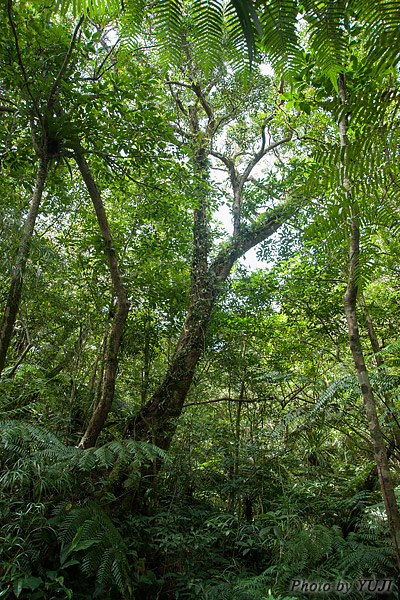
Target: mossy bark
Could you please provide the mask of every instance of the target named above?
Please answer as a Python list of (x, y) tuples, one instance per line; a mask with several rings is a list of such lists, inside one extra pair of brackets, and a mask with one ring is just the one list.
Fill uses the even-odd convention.
[(44, 150), (39, 161), (34, 190), (25, 222), (12, 275), (11, 281), (6, 304), (0, 329), (0, 377), (5, 365), (7, 353), (10, 345), (15, 323), (19, 310), (26, 267), (29, 256), (31, 243), (35, 225), (38, 214), (47, 176), (48, 160)]
[(82, 153), (76, 155), (76, 161), (92, 201), (96, 214), (100, 231), (102, 235), (110, 273), (117, 300), (117, 307), (113, 319), (108, 345), (103, 387), (100, 400), (94, 409), (91, 418), (84, 434), (78, 446), (85, 448), (94, 446), (107, 418), (113, 402), (118, 364), (118, 354), (129, 309), (129, 303), (120, 272), (111, 232), (100, 192), (94, 180), (90, 169)]

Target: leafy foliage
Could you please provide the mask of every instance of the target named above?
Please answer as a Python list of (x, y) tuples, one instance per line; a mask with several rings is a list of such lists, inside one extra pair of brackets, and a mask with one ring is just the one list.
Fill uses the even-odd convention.
[[(399, 484), (399, 232), (398, 8), (395, 2), (360, 1), (316, 2), (232, 0), (97, 2), (80, 1), (45, 8), (35, 2), (13, 3), (10, 22), (14, 23), (19, 48), (10, 28), (0, 31), (0, 98), (3, 184), (0, 199), (1, 300), (4, 306), (38, 160), (31, 140), (47, 127), (54, 144), (44, 197), (32, 240), (20, 310), (0, 385), (0, 521), (0, 598), (35, 600), (103, 598), (289, 600), (292, 578), (328, 580), (397, 576), (387, 518), (377, 490), (378, 482), (359, 387), (349, 350), (342, 298), (346, 286), (350, 221), (356, 216), (362, 234), (358, 284), (365, 300), (358, 308), (359, 328), (395, 484)], [(83, 147), (101, 192), (131, 309), (122, 339), (113, 404), (96, 446), (85, 450), (76, 446), (101, 395), (106, 367), (106, 351), (115, 312), (114, 292), (95, 215), (73, 161), (74, 152)], [(290, 212), (290, 221), (259, 247), (262, 269), (236, 264), (232, 277), (193, 308), (196, 244), (204, 244), (207, 267), (240, 252), (269, 219), (278, 218), (277, 205)], [(53, 106), (48, 107), (50, 91), (64, 64), (78, 13), (86, 15)], [(207, 187), (202, 238), (191, 235), (199, 215), (199, 179), (193, 156), (201, 156)], [(195, 341), (186, 342), (185, 334), (206, 304), (214, 309)], [(241, 219), (241, 234), (231, 238), (221, 220), (234, 207)], [(157, 435), (166, 437), (177, 428), (169, 452), (143, 441)], [(194, 373), (175, 367), (197, 352), (201, 357)], [(340, 145), (337, 124), (347, 118), (348, 146)], [(238, 201), (238, 175), (254, 167)], [(346, 99), (337, 94), (337, 76), (346, 77)], [(197, 291), (208, 292), (215, 282), (206, 279)], [(351, 181), (352, 197), (342, 185), (344, 176)], [(268, 146), (269, 152), (255, 165), (251, 163)], [(267, 56), (272, 65), (257, 64)], [(158, 422), (169, 411), (170, 419)]]

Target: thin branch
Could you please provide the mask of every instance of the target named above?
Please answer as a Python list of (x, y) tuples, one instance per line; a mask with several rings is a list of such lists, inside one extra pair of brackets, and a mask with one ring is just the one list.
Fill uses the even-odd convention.
[(196, 406), (205, 404), (216, 403), (226, 401), (232, 402), (249, 403), (264, 402), (268, 400), (268, 397), (264, 398), (246, 399), (242, 398), (220, 397), (222, 398), (213, 399), (202, 401), (196, 402), (192, 402), (184, 404), (183, 407), (184, 408), (191, 406)]
[(156, 191), (163, 192), (164, 190), (157, 186), (145, 183), (136, 179), (129, 175), (126, 169), (124, 169), (118, 165), (117, 161), (115, 161), (104, 155), (98, 153), (99, 156), (102, 157), (105, 162), (111, 167), (117, 168), (121, 174), (127, 177), (131, 181), (136, 184)]
[(113, 68), (115, 67), (115, 63), (111, 63), (108, 67), (104, 68), (103, 71), (96, 76), (90, 77), (85, 77), (81, 78), (81, 81), (97, 81), (103, 77), (103, 75)]
[(181, 111), (185, 116), (188, 116), (188, 112), (183, 105), (183, 104), (180, 99), (177, 95), (173, 89), (171, 84), (169, 84), (169, 86), (170, 92), (176, 104)]
[(97, 72), (97, 76), (96, 73), (94, 79), (97, 80), (101, 75), (100, 73), (102, 68), (106, 62), (113, 52), (117, 45), (120, 41), (119, 37), (114, 45), (111, 48), (107, 53), (105, 57), (96, 70), (95, 73)]
[(261, 190), (266, 192), (269, 193), (271, 192), (271, 188), (260, 182), (256, 179), (253, 177), (248, 177), (248, 181), (252, 183), (258, 188)]
[(76, 41), (77, 36), (81, 26), (84, 20), (84, 15), (82, 15), (75, 29), (67, 52), (64, 59), (63, 63), (50, 91), (47, 103), (47, 108), (50, 108), (53, 102), (54, 102), (53, 97), (58, 88), (59, 85), (65, 71), (71, 58), (72, 54)]
[(17, 108), (19, 107), (19, 104), (16, 103), (12, 101), (6, 97), (2, 95), (0, 95), (0, 100)]
[(12, 5), (12, 0), (8, 0), (7, 5), (8, 16), (11, 28), (13, 33), (19, 66), (20, 66), (23, 76), (28, 93), (31, 98), (34, 107), (37, 115), (43, 128), (42, 118), (37, 105), (34, 97), (32, 93), (28, 79), (27, 73), (23, 63), (19, 45), (18, 37), (11, 13)]
[(241, 188), (247, 180), (250, 174), (253, 169), (264, 156), (272, 150), (290, 141), (293, 135), (291, 134), (280, 140), (271, 144), (265, 148), (265, 133), (263, 133), (262, 140), (262, 144), (260, 149), (249, 163), (246, 168), (241, 177), (240, 186), (241, 184)]
[(26, 347), (18, 360), (12, 369), (7, 375), (8, 376), (5, 377), (10, 378), (14, 375), (20, 364), (21, 364), (25, 357), (32, 347), (32, 345), (30, 342)]
[(164, 83), (165, 84), (169, 85), (167, 86), (176, 85), (187, 88), (188, 89), (192, 89), (192, 84), (188, 84), (186, 83), (173, 80), (165, 80)]
[(30, 122), (31, 134), (32, 140), (32, 144), (36, 154), (39, 156), (41, 156), (41, 151), (38, 143), (36, 137), (34, 126), (33, 116), (31, 116)]
[(31, 345), (31, 341), (30, 337), (29, 332), (26, 325), (22, 319), (20, 319), (14, 323), (17, 325), (17, 323), (21, 324), (21, 325), (24, 330), (26, 338), (28, 345)]
[(211, 149), (210, 154), (224, 163), (228, 170), (230, 177), (232, 185), (234, 191), (236, 190), (239, 184), (239, 176), (232, 160), (225, 155)]

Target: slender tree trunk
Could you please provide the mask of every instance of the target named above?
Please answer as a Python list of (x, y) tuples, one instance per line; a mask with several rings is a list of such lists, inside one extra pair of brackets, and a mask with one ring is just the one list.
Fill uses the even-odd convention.
[(375, 400), (365, 362), (360, 339), (356, 311), (357, 287), (356, 282), (356, 272), (358, 256), (359, 232), (357, 226), (353, 220), (352, 227), (350, 250), (351, 254), (351, 275), (349, 279), (349, 285), (343, 300), (349, 333), (350, 345), (361, 389), (377, 466), (379, 480), (389, 522), (392, 540), (394, 545), (397, 562), (400, 567), (400, 516), (397, 505), (392, 478), (389, 468), (387, 454), (383, 436), (380, 427), (376, 409)]
[(129, 310), (129, 303), (119, 270), (118, 262), (107, 217), (100, 193), (95, 183), (88, 165), (82, 153), (75, 156), (77, 164), (90, 196), (96, 213), (99, 226), (103, 239), (112, 281), (117, 300), (117, 308), (113, 317), (113, 321), (109, 339), (103, 387), (101, 399), (95, 408), (86, 430), (80, 442), (80, 447), (85, 448), (94, 446), (105, 422), (113, 401), (118, 364), (118, 354), (125, 325)]
[[(351, 185), (346, 173), (346, 149), (348, 144), (347, 135), (347, 120), (345, 115), (339, 123), (339, 129), (341, 144), (343, 151), (342, 167), (343, 173), (342, 182), (347, 193), (347, 197), (351, 204), (351, 210), (349, 260), (349, 269), (348, 286), (343, 301), (349, 335), (350, 346), (361, 390), (377, 467), (378, 475), (388, 519), (397, 564), (400, 568), (400, 516), (395, 496), (393, 483), (389, 467), (386, 449), (377, 413), (375, 400), (368, 372), (366, 366), (360, 338), (356, 310), (359, 274), (359, 246), (360, 234), (358, 226), (358, 219), (357, 208), (352, 198), (351, 191)], [(342, 103), (346, 104), (346, 87), (344, 75), (339, 75), (338, 82), (339, 92)]]
[[(94, 409), (97, 405), (101, 397), (101, 391), (104, 373), (104, 368), (106, 357), (107, 342), (109, 330), (109, 322), (107, 317), (105, 332), (99, 346), (95, 362), (93, 368), (92, 375), (89, 388), (88, 397), (90, 403), (89, 406), (89, 410), (93, 412)], [(98, 364), (100, 363), (100, 369), (97, 376)]]
[(15, 323), (19, 309), (26, 266), (29, 256), (32, 237), (46, 180), (48, 163), (44, 150), (39, 160), (39, 164), (35, 182), (35, 186), (19, 246), (8, 295), (0, 330), (0, 377), (5, 365), (7, 352), (9, 347)]
[[(6, 357), (20, 304), (25, 271), (30, 249), (31, 241), (47, 175), (48, 165), (48, 136), (46, 121), (40, 113), (36, 100), (32, 92), (22, 60), (18, 37), (12, 14), (12, 0), (8, 0), (7, 4), (8, 18), (12, 31), (19, 64), (25, 83), (25, 88), (35, 109), (35, 113), (42, 125), (42, 138), (40, 147), (36, 140), (34, 129), (32, 125), (32, 139), (34, 148), (39, 157), (39, 163), (34, 190), (18, 251), (17, 258), (13, 273), (7, 301), (0, 329), (0, 377), (5, 365)], [(72, 56), (80, 28), (84, 20), (83, 14), (74, 31), (62, 65), (52, 85), (47, 102), (46, 110), (51, 114), (55, 101), (57, 92)]]
[[(374, 325), (371, 317), (368, 311), (363, 293), (360, 291), (358, 295), (358, 302), (363, 314), (365, 320), (367, 324), (368, 334), (373, 352), (376, 365), (381, 373), (385, 373), (385, 367), (384, 362), (380, 353), (380, 348)], [(397, 450), (400, 449), (400, 428), (396, 418), (395, 420), (396, 411), (390, 394), (386, 392), (383, 396), (385, 405), (388, 410), (388, 423), (391, 428), (393, 437), (392, 441)]]
[(149, 383), (150, 367), (151, 363), (150, 348), (150, 327), (151, 319), (149, 314), (145, 320), (144, 331), (144, 356), (142, 372), (141, 399), (141, 409), (145, 405), (147, 397)]
[(244, 341), (243, 344), (241, 356), (243, 364), (243, 371), (238, 400), (237, 407), (235, 425), (235, 442), (234, 463), (233, 474), (235, 478), (238, 476), (239, 470), (240, 442), (241, 438), (241, 425), (242, 409), (243, 401), (245, 397), (245, 391), (246, 369), (244, 365), (244, 360), (246, 352), (246, 341)]

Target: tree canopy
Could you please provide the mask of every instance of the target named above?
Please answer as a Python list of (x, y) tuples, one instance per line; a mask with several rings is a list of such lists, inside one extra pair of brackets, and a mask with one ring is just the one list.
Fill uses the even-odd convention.
[[(0, 196), (0, 405), (0, 503), (1, 537), (0, 598), (30, 600), (69, 598), (284, 600), (305, 599), (317, 590), (333, 595), (346, 589), (349, 598), (395, 597), (400, 569), (400, 517), (397, 504), (400, 450), (399, 303), (399, 3), (367, 0), (306, 2), (174, 0), (40, 3), (8, 1), (3, 10), (0, 52), (0, 165), (3, 183)], [(251, 249), (258, 254), (258, 266), (247, 260)]]

